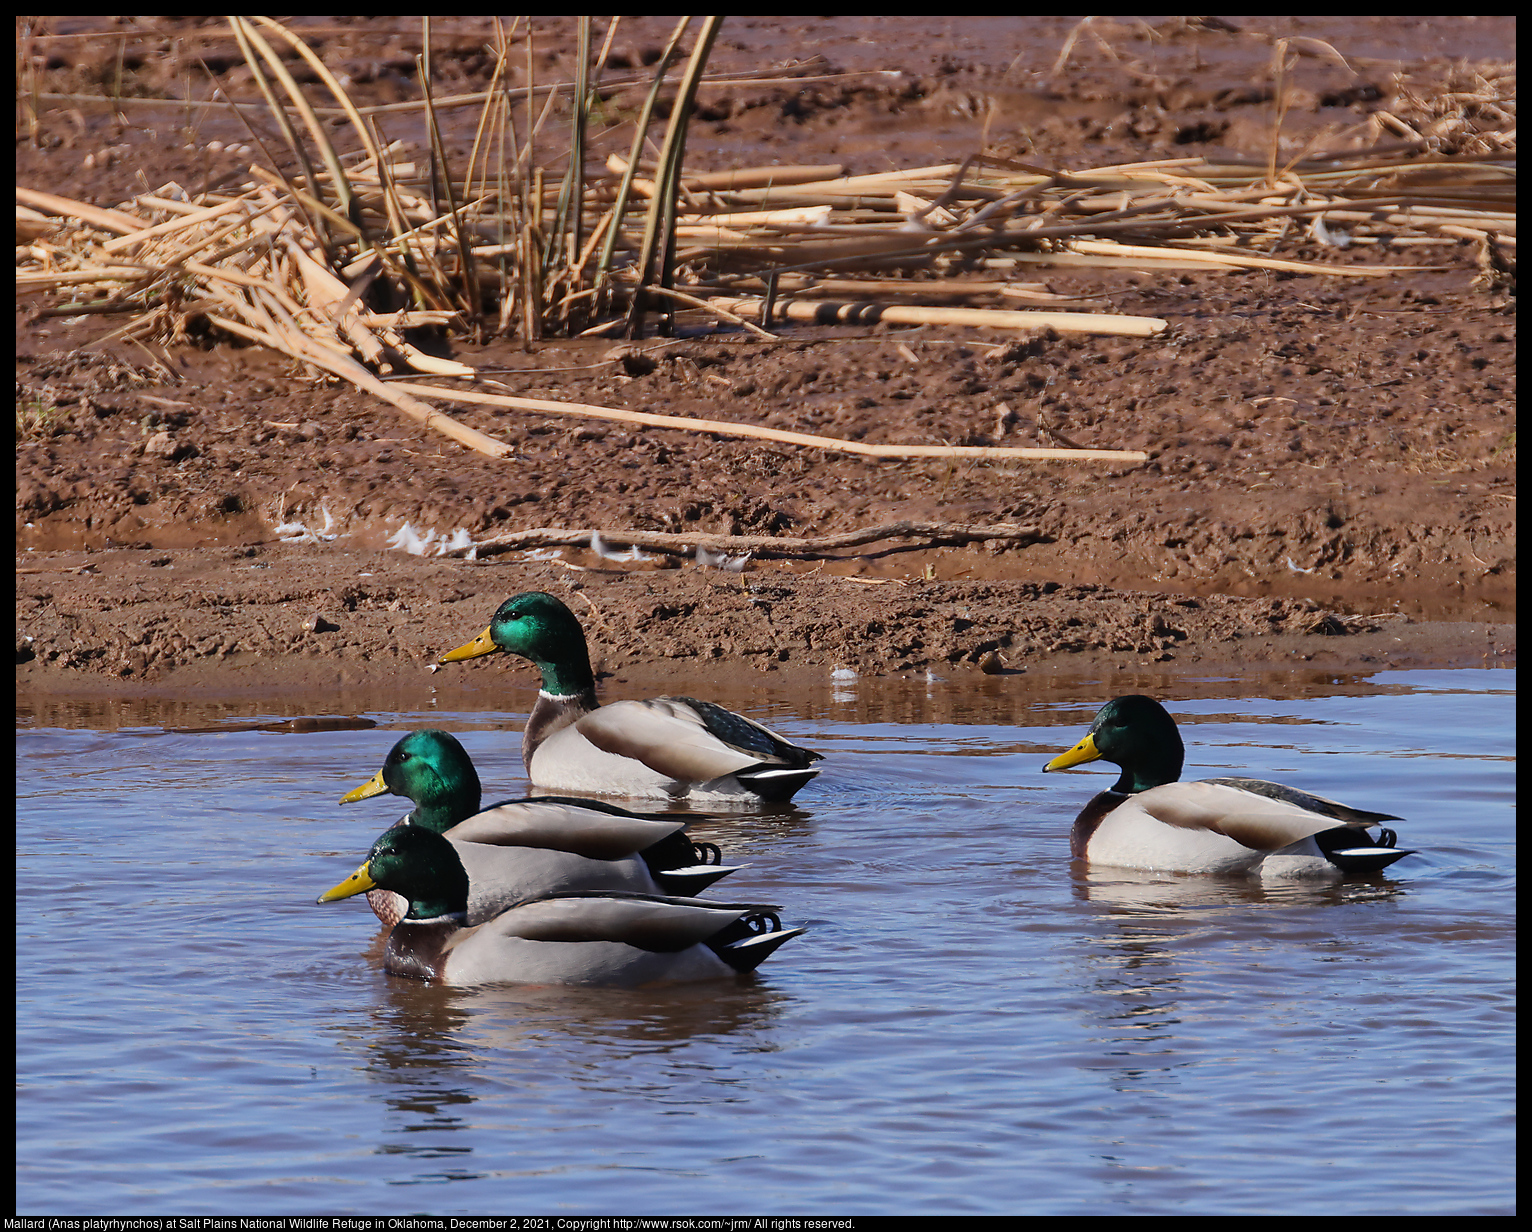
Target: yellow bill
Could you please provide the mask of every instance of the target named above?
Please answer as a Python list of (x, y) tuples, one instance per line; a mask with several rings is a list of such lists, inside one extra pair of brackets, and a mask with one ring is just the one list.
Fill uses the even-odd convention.
[(381, 769), (367, 782), (344, 795), (338, 803), (342, 804), (354, 802), (382, 794), (388, 793), (390, 789), (384, 780)]
[(462, 661), (494, 653), (500, 649), (492, 640), (490, 628), (486, 627), (484, 631), (470, 642), (441, 656), (439, 663)]
[(1055, 757), (1044, 766), (1044, 771), (1052, 771), (1067, 768), (1099, 759), (1101, 755), (1095, 744), (1092, 736), (1088, 734), (1071, 749)]
[(368, 871), (368, 865), (365, 861), (350, 877), (320, 895), (316, 902), (321, 903), (331, 902), (357, 895), (377, 888)]

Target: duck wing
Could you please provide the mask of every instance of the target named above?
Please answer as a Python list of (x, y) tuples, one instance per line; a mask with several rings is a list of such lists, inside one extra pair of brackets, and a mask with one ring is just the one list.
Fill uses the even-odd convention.
[(618, 859), (595, 859), (556, 849), (483, 844), (459, 841), (454, 835), (449, 839), (469, 879), (468, 922), (475, 925), (492, 920), (516, 904), (553, 895), (576, 892), (632, 892), (651, 895), (661, 889), (643, 860), (633, 855)]
[(604, 752), (636, 760), (658, 773), (681, 782), (707, 782), (759, 768), (766, 772), (787, 770), (801, 786), (802, 780), (818, 772), (806, 769), (823, 755), (793, 745), (764, 726), (713, 703), (682, 697), (662, 697), (644, 701), (626, 700), (604, 705), (580, 717), (573, 726), (593, 745)]
[[(1256, 780), (1233, 780), (1169, 783), (1132, 795), (1133, 804), (1165, 825), (1192, 831), (1200, 830), (1220, 834), (1254, 851), (1273, 852), (1338, 825), (1370, 825), (1370, 821), (1350, 821), (1331, 812), (1312, 809), (1300, 801), (1304, 798), (1326, 806), (1347, 807)], [(1278, 789), (1273, 792), (1250, 790), (1249, 784)], [(1382, 814), (1357, 814), (1357, 810), (1346, 810), (1356, 815), (1383, 820)]]
[(596, 801), (549, 795), (499, 803), (459, 823), (446, 832), (454, 840), (491, 845), (544, 848), (572, 853), (594, 859), (619, 859), (638, 853), (683, 831), (690, 819), (641, 815)]
[(779, 929), (778, 906), (758, 904), (720, 904), (705, 900), (637, 894), (579, 893), (553, 896), (513, 907), (483, 927), (498, 935), (547, 942), (617, 942), (653, 952), (675, 952), (724, 936), (731, 941), (763, 929), (752, 926), (752, 921), (769, 922)]
[(463, 985), (497, 982), (633, 987), (656, 983), (720, 978), (754, 969), (766, 956), (803, 929), (780, 929), (775, 908), (758, 905), (724, 905), (683, 898), (592, 894), (561, 896), (523, 904), (479, 927), (460, 930), (446, 940), (433, 970), (444, 974), (446, 982)]
[(1240, 777), (1217, 777), (1203, 782), (1227, 785), (1275, 800), (1294, 805), (1309, 812), (1325, 816), (1341, 824), (1357, 826), (1368, 826), (1388, 821), (1404, 820), (1398, 816), (1358, 809), (1330, 799), (1272, 782)]

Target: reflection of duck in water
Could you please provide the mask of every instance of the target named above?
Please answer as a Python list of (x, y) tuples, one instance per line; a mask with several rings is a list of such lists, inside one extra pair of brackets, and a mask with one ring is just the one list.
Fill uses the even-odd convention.
[[(407, 797), (415, 806), (403, 821), (448, 837), (469, 877), (468, 921), (478, 925), (521, 900), (574, 891), (607, 890), (657, 894), (694, 895), (736, 869), (721, 864), (717, 847), (694, 843), (683, 833), (689, 819), (636, 814), (603, 802), (559, 797), (537, 797), (505, 802), (480, 811), (481, 784), (468, 753), (451, 734), (424, 728), (397, 741), (376, 776), (341, 799), (343, 804), (386, 793)], [(386, 926), (402, 918), (408, 905), (403, 896), (377, 888), (368, 894), (369, 904)]]
[(441, 657), (443, 664), (507, 650), (536, 664), (543, 678), (538, 699), (525, 725), (522, 750), (526, 771), (534, 784), (560, 791), (668, 797), (742, 797), (785, 802), (819, 772), (810, 765), (822, 755), (793, 745), (764, 726), (713, 703), (677, 696), (599, 705), (584, 633), (574, 614), (556, 596), (530, 591), (505, 600), (477, 639)]
[(452, 844), (439, 834), (412, 824), (384, 831), (357, 872), (319, 897), (319, 902), (333, 901), (381, 887), (405, 896), (409, 909), (389, 936), (383, 964), (390, 973), (462, 986), (496, 983), (558, 984), (636, 987), (653, 983), (715, 979), (750, 971), (802, 928), (782, 930), (774, 906), (718, 904), (696, 899), (594, 892), (557, 895), (515, 905), (480, 925), (467, 926), (469, 878)]
[(1179, 782), (1185, 749), (1173, 718), (1158, 702), (1138, 694), (1110, 700), (1097, 714), (1087, 735), (1075, 747), (1047, 762), (1045, 772), (1104, 758), (1123, 770), (1116, 784), (1087, 802), (1071, 830), (1071, 855), (1097, 863), (1127, 868), (1198, 873), (1241, 873), (1266, 877), (1335, 877), (1376, 872), (1411, 852), (1395, 848), (1396, 834), (1385, 827), (1377, 840), (1367, 830), (1398, 817), (1358, 809), (1271, 782), (1245, 778), (1219, 778), (1193, 782)]

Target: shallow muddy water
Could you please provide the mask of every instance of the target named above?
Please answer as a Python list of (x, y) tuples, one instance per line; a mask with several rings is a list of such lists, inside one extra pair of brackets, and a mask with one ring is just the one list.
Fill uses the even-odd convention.
[[(385, 798), (339, 809), (338, 796), (372, 774), (401, 730), (426, 725), (456, 731), (480, 766), (488, 801), (523, 794), (515, 735), (531, 690), (510, 691), (497, 711), (368, 709), (380, 729), (306, 734), (168, 734), (249, 710), (215, 703), (149, 711), (115, 703), (23, 712), (18, 735), (17, 1210), (23, 1213), (974, 1214), (1502, 1214), (1514, 1209), (1514, 672), (1495, 669), (1168, 682), (1141, 680), (838, 681), (807, 692), (755, 681), (687, 683), (826, 753), (825, 771), (792, 808), (695, 825), (744, 868), (712, 894), (784, 903), (784, 923), (809, 926), (747, 982), (618, 993), (514, 988), (463, 991), (424, 986), (379, 972), (373, 918), (358, 901), (316, 907), (313, 897), (348, 873), (404, 802)], [(1420, 849), (1379, 879), (1323, 887), (1147, 877), (1070, 866), (1066, 831), (1084, 799), (1110, 781), (1099, 767), (1044, 777), (1042, 762), (1075, 742), (1104, 698), (1132, 690), (1172, 697), (1188, 746), (1187, 777), (1249, 772), (1399, 815), (1400, 844)]]

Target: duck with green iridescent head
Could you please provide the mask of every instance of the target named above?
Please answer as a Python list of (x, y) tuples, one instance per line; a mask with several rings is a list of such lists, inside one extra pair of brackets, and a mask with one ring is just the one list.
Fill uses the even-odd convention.
[(505, 651), (530, 660), (541, 672), (541, 689), (523, 733), (523, 762), (535, 785), (559, 791), (673, 798), (786, 801), (819, 772), (811, 765), (822, 755), (794, 745), (763, 726), (716, 704), (682, 696), (599, 704), (584, 633), (575, 615), (554, 595), (530, 591), (505, 600), (479, 637), (440, 658), (442, 664)]
[[(422, 728), (395, 743), (378, 774), (340, 799), (343, 805), (387, 793), (407, 798), (415, 805), (402, 821), (447, 836), (469, 876), (468, 920), (476, 925), (518, 901), (571, 891), (612, 890), (665, 895), (693, 895), (737, 869), (723, 865), (716, 845), (693, 843), (684, 832), (692, 818), (639, 814), (595, 800), (535, 796), (481, 808), (481, 783), (469, 755), (458, 740), (447, 732)], [(396, 924), (408, 906), (401, 897), (384, 889), (368, 893), (368, 902), (385, 926)]]
[(513, 905), (475, 926), (468, 923), (470, 880), (454, 845), (443, 836), (417, 825), (401, 825), (384, 832), (374, 844), (366, 861), (349, 877), (318, 897), (321, 904), (382, 888), (404, 897), (408, 911), (388, 935), (383, 966), (393, 974), (458, 986), (498, 983), (624, 987), (725, 978), (751, 971), (780, 945), (805, 930), (781, 928), (777, 906), (761, 904), (725, 904), (696, 899), (593, 891), (549, 896)]
[(1146, 696), (1130, 695), (1111, 700), (1099, 710), (1086, 737), (1042, 767), (1050, 772), (1104, 758), (1122, 770), (1114, 786), (1091, 799), (1074, 822), (1070, 838), (1072, 856), (1092, 863), (1131, 869), (1208, 874), (1239, 874), (1269, 878), (1337, 878), (1375, 873), (1413, 851), (1395, 848), (1396, 833), (1384, 827), (1376, 839), (1368, 831), (1398, 817), (1359, 809), (1275, 783), (1235, 776), (1182, 783), (1184, 745), (1174, 720), (1161, 704)]

